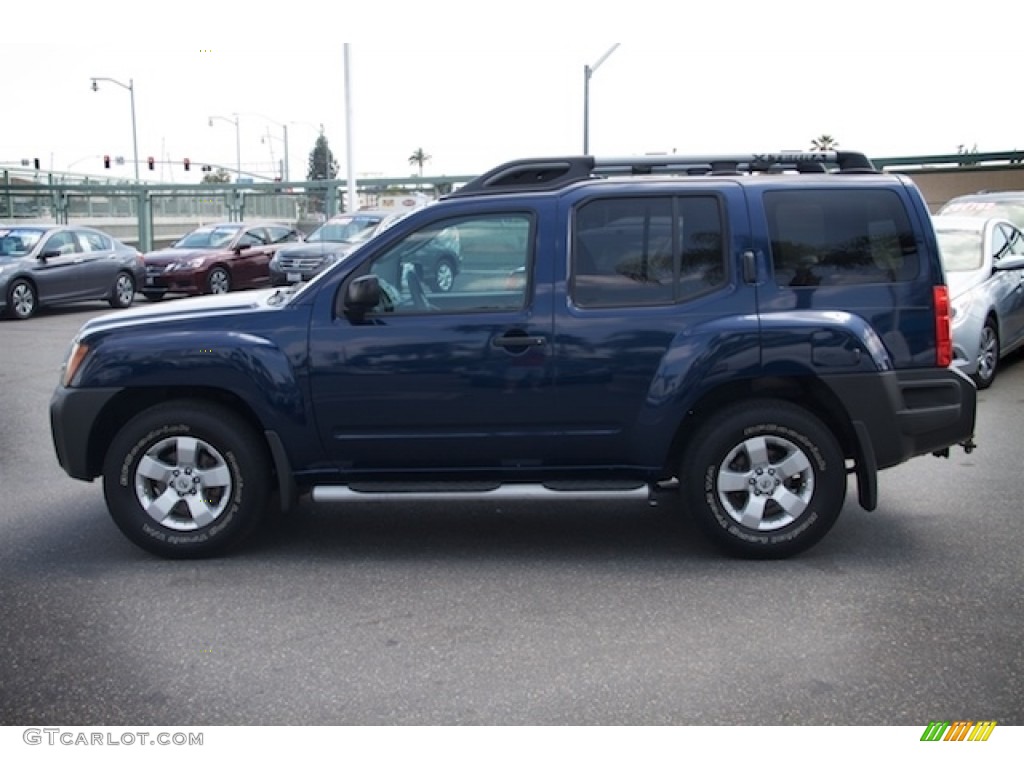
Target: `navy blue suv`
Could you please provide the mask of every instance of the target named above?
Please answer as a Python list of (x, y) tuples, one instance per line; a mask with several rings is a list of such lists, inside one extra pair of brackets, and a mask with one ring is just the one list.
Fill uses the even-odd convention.
[[(532, 498), (663, 500), (671, 490), (710, 538), (730, 553), (752, 557), (787, 557), (816, 543), (838, 519), (852, 474), (862, 508), (877, 506), (877, 472), (923, 454), (947, 455), (951, 446), (973, 447), (976, 395), (972, 381), (951, 367), (949, 299), (928, 210), (917, 188), (906, 177), (880, 173), (859, 153), (825, 152), (710, 157), (532, 158), (499, 166), (445, 199), (410, 215), (307, 284), (292, 289), (194, 299), (89, 320), (75, 338), (50, 408), (57, 459), (70, 476), (88, 481), (101, 475), (109, 511), (125, 535), (147, 550), (168, 557), (207, 557), (235, 544), (255, 525), (271, 500), (286, 513), (304, 495), (317, 502)], [(418, 253), (437, 238), (458, 238), (462, 262), (460, 280), (440, 291), (421, 272)]]

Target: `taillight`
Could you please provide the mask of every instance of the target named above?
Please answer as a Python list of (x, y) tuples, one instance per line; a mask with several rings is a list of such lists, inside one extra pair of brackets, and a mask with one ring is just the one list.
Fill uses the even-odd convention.
[(936, 344), (936, 364), (943, 368), (947, 367), (952, 363), (953, 357), (950, 306), (948, 286), (933, 286), (933, 295), (935, 318)]

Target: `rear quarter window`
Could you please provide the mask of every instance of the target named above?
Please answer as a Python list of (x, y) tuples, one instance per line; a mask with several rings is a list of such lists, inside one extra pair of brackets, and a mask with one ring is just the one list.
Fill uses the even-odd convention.
[(772, 190), (765, 193), (765, 211), (770, 237), (775, 280), (779, 285), (796, 287), (902, 282), (916, 279), (920, 270), (920, 259), (916, 239), (900, 197), (891, 190), (854, 189)]
[(575, 214), (572, 253), (572, 297), (575, 304), (581, 307), (651, 306), (681, 303), (725, 285), (724, 226), (718, 200), (712, 196), (673, 196), (665, 197), (610, 198), (590, 201), (581, 206)]

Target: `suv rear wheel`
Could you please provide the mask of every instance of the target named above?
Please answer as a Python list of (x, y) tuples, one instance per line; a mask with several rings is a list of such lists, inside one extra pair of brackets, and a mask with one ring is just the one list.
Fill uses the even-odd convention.
[(814, 415), (785, 401), (761, 400), (735, 405), (704, 424), (694, 436), (680, 469), (680, 485), (686, 505), (709, 537), (728, 552), (745, 557), (772, 558), (786, 557), (807, 549), (821, 539), (837, 520), (846, 496), (846, 469), (843, 455), (833, 435)]
[(104, 494), (113, 519), (124, 534), (142, 548), (164, 557), (195, 558), (215, 555), (238, 543), (255, 525), (261, 515), (269, 492), (269, 463), (260, 434), (230, 411), (204, 402), (179, 400), (152, 407), (128, 421), (115, 437), (106, 456), (103, 471)]

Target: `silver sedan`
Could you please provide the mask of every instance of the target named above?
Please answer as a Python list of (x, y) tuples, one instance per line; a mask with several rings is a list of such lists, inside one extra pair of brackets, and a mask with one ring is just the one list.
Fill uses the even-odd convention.
[(973, 378), (979, 389), (987, 388), (994, 381), (1001, 358), (1024, 344), (1024, 234), (1007, 220), (999, 218), (972, 218), (939, 214), (933, 218), (952, 304), (954, 363)]

